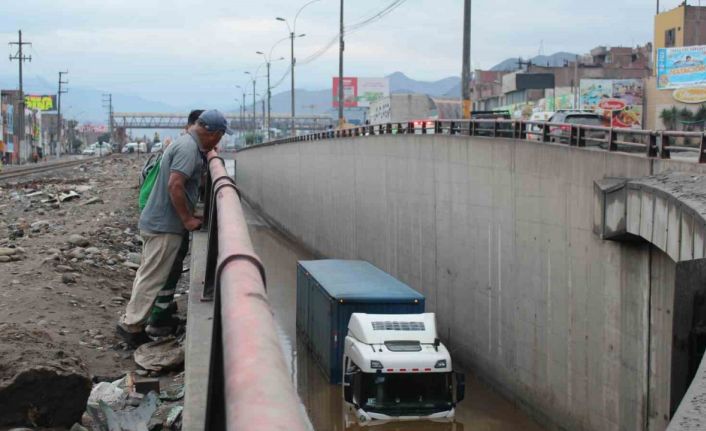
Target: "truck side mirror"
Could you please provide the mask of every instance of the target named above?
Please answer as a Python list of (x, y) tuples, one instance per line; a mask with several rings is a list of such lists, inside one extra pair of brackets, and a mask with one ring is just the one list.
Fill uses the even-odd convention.
[(349, 403), (353, 404), (353, 390), (352, 381), (353, 373), (345, 373), (343, 380), (343, 392), (344, 400)]
[(461, 402), (465, 397), (465, 391), (466, 387), (465, 380), (465, 374), (458, 372), (455, 373), (456, 381), (456, 403)]

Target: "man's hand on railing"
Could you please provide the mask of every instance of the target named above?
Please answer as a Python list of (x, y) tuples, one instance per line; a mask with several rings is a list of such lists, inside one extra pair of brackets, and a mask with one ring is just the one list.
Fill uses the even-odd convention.
[(203, 222), (202, 218), (196, 217), (192, 217), (184, 223), (184, 227), (189, 231), (191, 232), (200, 229)]

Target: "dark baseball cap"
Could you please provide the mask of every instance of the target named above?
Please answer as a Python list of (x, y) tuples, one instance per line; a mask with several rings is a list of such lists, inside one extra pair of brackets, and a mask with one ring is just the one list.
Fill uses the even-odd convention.
[(213, 109), (214, 110), (206, 110), (199, 116), (198, 120), (204, 128), (210, 132), (222, 132), (231, 135), (234, 133), (228, 126), (227, 120), (221, 112), (217, 110)]

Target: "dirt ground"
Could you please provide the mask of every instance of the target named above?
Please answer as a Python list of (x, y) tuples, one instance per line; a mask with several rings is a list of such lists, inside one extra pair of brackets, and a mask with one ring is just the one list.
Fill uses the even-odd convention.
[[(4, 324), (46, 334), (51, 343), (64, 351), (69, 358), (78, 358), (94, 380), (114, 380), (137, 368), (133, 360), (133, 353), (115, 334), (115, 326), (129, 298), (135, 270), (138, 266), (141, 244), (137, 229), (138, 213), (137, 201), (139, 172), (146, 157), (142, 155), (116, 155), (68, 168), (0, 182), (0, 328)], [(18, 338), (15, 342), (16, 351), (0, 350), (0, 363), (20, 360), (25, 353), (22, 340)], [(32, 362), (42, 362), (41, 355), (34, 350)], [(180, 287), (188, 286), (188, 273), (181, 278)], [(186, 298), (180, 298), (179, 303), (182, 313)], [(80, 196), (70, 196), (71, 191)]]

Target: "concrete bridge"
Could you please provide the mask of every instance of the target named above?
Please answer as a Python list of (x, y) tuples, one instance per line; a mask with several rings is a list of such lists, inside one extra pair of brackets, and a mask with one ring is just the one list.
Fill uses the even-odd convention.
[[(566, 144), (526, 141), (528, 124), (493, 125), (491, 137), (475, 136), (475, 125), (450, 124), (419, 130), (412, 125), (384, 126), (321, 134), (247, 148), (237, 154), (237, 179), (241, 195), (280, 229), (321, 256), (368, 260), (423, 293), (455, 358), (478, 371), (482, 377), (545, 424), (565, 430), (619, 430), (704, 429), (703, 403), (706, 370), (697, 371), (704, 345), (706, 282), (706, 203), (703, 135), (696, 136), (696, 147), (688, 147), (694, 136), (679, 137), (645, 132), (629, 136), (607, 128), (603, 139), (589, 139), (585, 129), (574, 126)], [(688, 149), (694, 157), (668, 158)], [(539, 134), (542, 141), (552, 140), (548, 128)]]

